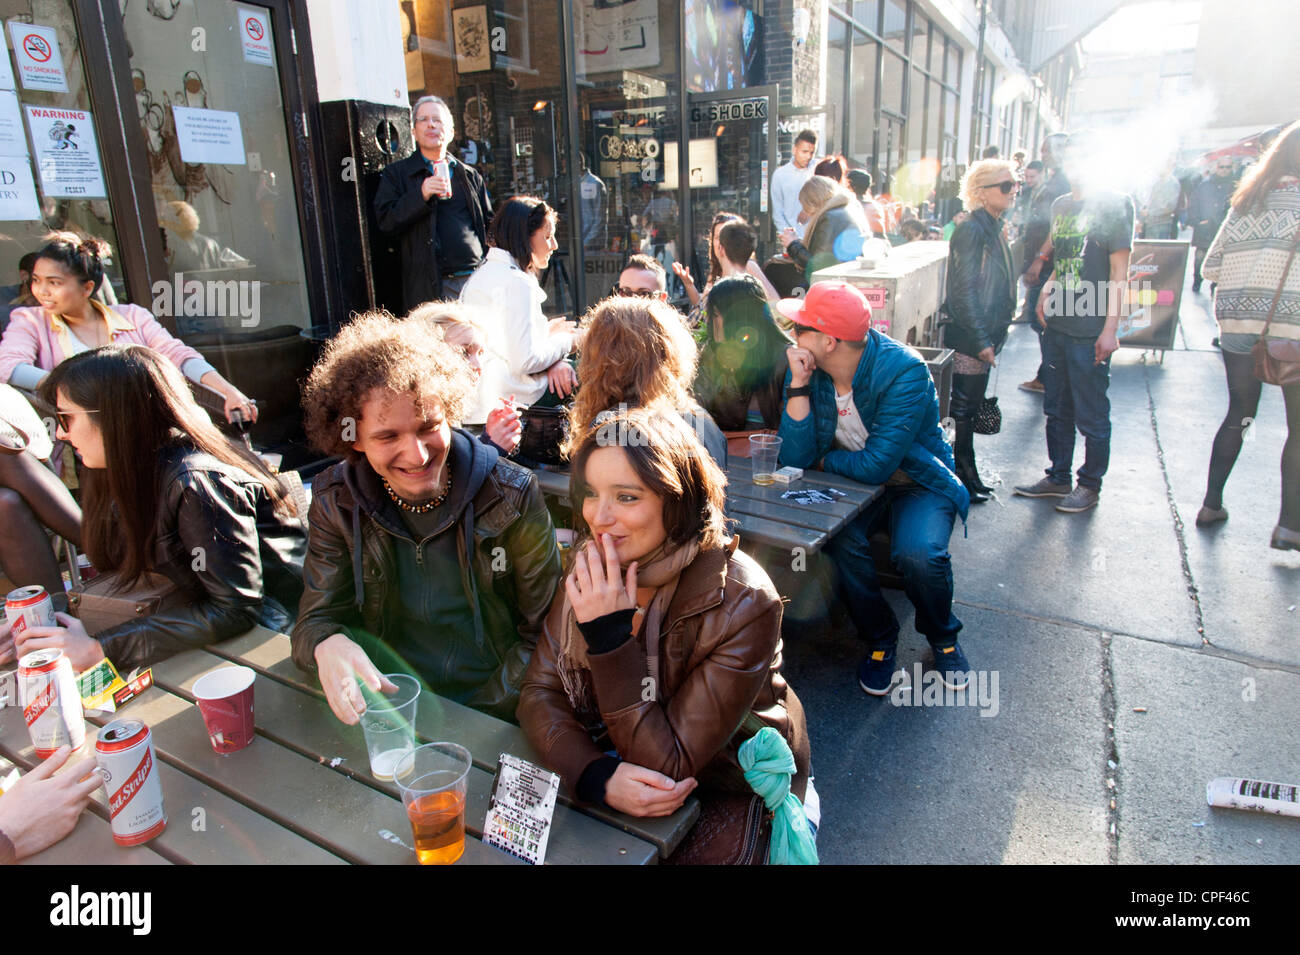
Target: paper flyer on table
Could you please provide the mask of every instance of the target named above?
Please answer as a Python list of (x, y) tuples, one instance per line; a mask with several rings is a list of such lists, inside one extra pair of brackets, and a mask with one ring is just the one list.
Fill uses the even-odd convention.
[(483, 830), (483, 841), (534, 865), (543, 864), (560, 783), (559, 775), (503, 752), (500, 756), (489, 808)]

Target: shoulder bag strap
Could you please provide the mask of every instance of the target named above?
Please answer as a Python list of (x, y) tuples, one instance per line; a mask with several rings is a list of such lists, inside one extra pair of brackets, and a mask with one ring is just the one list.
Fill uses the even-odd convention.
[(1266, 337), (1276, 310), (1284, 286), (1297, 251), (1297, 247), (1300, 242), (1300, 224), (1298, 224), (1292, 242), (1287, 262), (1281, 274), (1278, 286), (1267, 317), (1265, 326), (1260, 335), (1261, 339)]

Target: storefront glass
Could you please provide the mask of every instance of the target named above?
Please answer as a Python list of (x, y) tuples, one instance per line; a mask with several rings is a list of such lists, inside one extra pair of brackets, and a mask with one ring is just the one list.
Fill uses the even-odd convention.
[(236, 334), (287, 325), (303, 328), (311, 326), (289, 139), (272, 31), (282, 29), (267, 8), (233, 0), (205, 0), (203, 4), (128, 3), (123, 14), (138, 119), (148, 158), (154, 205), (163, 238), (168, 287), (156, 285), (149, 296), (155, 311), (173, 318), (182, 337)]
[[(53, 228), (101, 238), (117, 249), (114, 215), (108, 197), (100, 130), (113, 118), (95, 115), (91, 109), (87, 79), (71, 3), (60, 0), (36, 3), (11, 2), (0, 5), (7, 47), (0, 73), (0, 223), (0, 316), (6, 320), (14, 300), (27, 290), (20, 287), (19, 263), (23, 256), (40, 248), (43, 236)], [(126, 289), (118, 255), (106, 262), (106, 278), (100, 297), (109, 304), (127, 300), (129, 294), (141, 300), (147, 290)], [(29, 298), (17, 304), (35, 304)]]
[[(580, 211), (569, 208), (569, 176), (583, 177), (582, 170), (569, 171), (564, 57), (557, 38), (563, 35), (560, 0), (503, 0), (452, 9), (450, 4), (427, 0), (401, 0), (410, 103), (426, 95), (440, 96), (451, 106), (457, 131), (453, 146), (459, 160), (475, 168), (484, 177), (493, 205), (515, 195), (536, 195), (560, 212), (556, 237), (559, 247), (541, 280), (548, 296), (544, 309), (548, 315), (574, 314), (577, 294), (570, 238), (579, 227)], [(591, 201), (598, 205), (602, 199), (596, 189)]]
[[(586, 167), (580, 185), (586, 300), (588, 306), (609, 294), (629, 254), (644, 252), (661, 261), (668, 275), (670, 296), (677, 299), (685, 294), (671, 267), (686, 254), (681, 228), (678, 181), (678, 143), (681, 129), (678, 43), (682, 5), (676, 0), (641, 0), (613, 5), (597, 0), (574, 0), (574, 17), (578, 110), (575, 137)], [(693, 6), (690, 12), (697, 44), (692, 68), (698, 76), (712, 75), (707, 46), (714, 41), (705, 16)], [(703, 140), (688, 153), (694, 168), (705, 169), (704, 155), (695, 167), (695, 150), (704, 149)]]

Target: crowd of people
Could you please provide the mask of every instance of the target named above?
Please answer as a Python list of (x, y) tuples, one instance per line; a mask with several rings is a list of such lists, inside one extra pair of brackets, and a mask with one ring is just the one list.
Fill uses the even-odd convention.
[[(540, 199), (515, 195), (493, 208), (475, 173), (446, 153), (454, 128), (445, 103), (427, 96), (414, 106), (417, 152), (386, 170), (374, 208), (381, 227), (400, 236), (409, 314), (364, 313), (330, 339), (301, 389), (309, 441), (336, 462), (314, 477), (307, 514), (264, 460), (221, 431), (195, 402), (186, 378), (221, 392), (228, 414), (257, 415), (250, 401), (138, 306), (103, 307), (93, 297), (104, 277), (96, 240), (55, 234), (32, 262), (33, 307), (17, 312), (0, 342), (0, 379), (54, 408), (57, 440), (75, 451), (79, 501), (48, 463), (53, 454), (18, 404), (0, 402), (0, 563), (15, 584), (41, 583), (59, 602), (56, 626), (0, 631), (0, 665), (36, 649), (59, 647), (80, 671), (106, 658), (122, 672), (265, 625), (290, 632), (295, 664), (316, 675), (335, 716), (355, 725), (371, 693), (395, 690), (385, 674), (411, 672), (440, 695), (518, 724), (576, 799), (640, 816), (669, 815), (694, 793), (708, 820), (726, 818), (725, 800), (750, 793), (737, 748), (764, 727), (774, 729), (792, 756), (791, 789), (806, 807), (799, 838), (814, 839), (820, 821), (805, 712), (782, 674), (782, 599), (761, 564), (740, 548), (723, 515), (729, 433), (770, 430), (782, 438), (780, 464), (884, 486), (883, 496), (827, 543), (836, 589), (865, 648), (855, 675), (864, 693), (885, 697), (899, 682), (899, 620), (883, 597), (871, 539), (881, 529), (943, 685), (966, 688), (973, 668), (960, 645), (949, 535), (988, 496), (973, 450), (989, 377), (1017, 311), (1020, 284), (1042, 348), (1042, 367), (1026, 388), (1043, 392), (1049, 468), (1015, 492), (1075, 514), (1097, 505), (1110, 454), (1108, 378), (1121, 302), (1082, 295), (1087, 284), (1124, 283), (1139, 211), (1132, 200), (1090, 181), (1084, 137), (1049, 136), (1036, 162), (985, 157), (967, 169), (949, 248), (945, 337), (955, 354), (949, 439), (931, 372), (917, 352), (873, 327), (867, 298), (849, 282), (809, 280), (825, 264), (852, 258), (890, 223), (848, 165), (834, 157), (815, 165), (816, 136), (802, 134), (772, 182), (773, 209), (788, 269), (761, 269), (754, 225), (727, 213), (714, 219), (704, 287), (678, 265), (691, 313), (670, 306), (664, 266), (643, 253), (630, 256), (613, 292), (575, 323), (546, 316), (540, 276), (556, 248), (557, 212)], [(1300, 122), (1283, 132), (1237, 188), (1196, 273), (1215, 283), (1230, 410), (1214, 442), (1201, 525), (1226, 520), (1222, 490), (1261, 392), (1249, 354), (1259, 341), (1300, 342), (1300, 279), (1290, 270), (1300, 218)], [(63, 753), (0, 799), (0, 859), (34, 852), (64, 831), (90, 791), (84, 772), (49, 778)], [(68, 613), (47, 529), (78, 545), (121, 592), (155, 588), (156, 612), (94, 632)], [(558, 531), (525, 440), (543, 409), (563, 424), (550, 438), (569, 468), (572, 536)], [(1272, 546), (1300, 549), (1300, 385), (1283, 384), (1290, 433), (1283, 454), (1283, 504)], [(1179, 211), (1167, 188), (1142, 206), (1144, 228), (1164, 235)], [(1076, 429), (1085, 439), (1084, 463), (1072, 474)], [(1190, 216), (1216, 217), (1207, 191)], [(699, 840), (726, 826), (699, 825)], [(1259, 289), (1279, 289), (1264, 308)]]

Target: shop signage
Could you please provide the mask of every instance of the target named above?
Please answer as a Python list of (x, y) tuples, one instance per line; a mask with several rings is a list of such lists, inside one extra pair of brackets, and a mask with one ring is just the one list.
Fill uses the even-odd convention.
[(37, 221), (41, 219), (39, 204), (28, 159), (24, 156), (0, 156), (0, 221)]
[(176, 130), (182, 159), (187, 163), (211, 163), (229, 165), (244, 165), (246, 161), (238, 112), (186, 107), (173, 106)]
[(68, 87), (56, 31), (53, 27), (41, 26), (14, 20), (7, 22), (20, 78), (24, 89), (68, 93)]
[(1174, 347), (1182, 292), (1188, 260), (1189, 242), (1174, 240), (1138, 240), (1133, 242), (1125, 301), (1117, 331), (1120, 347), (1167, 350)]
[(106, 198), (92, 115), (86, 110), (24, 105), (43, 196), (50, 198)]
[(266, 13), (237, 8), (238, 30), (242, 47), (244, 61), (261, 65), (274, 66), (272, 47), (273, 40), (269, 18)]
[(766, 98), (750, 100), (710, 103), (691, 107), (691, 122), (725, 122), (747, 120), (766, 120), (768, 115)]

